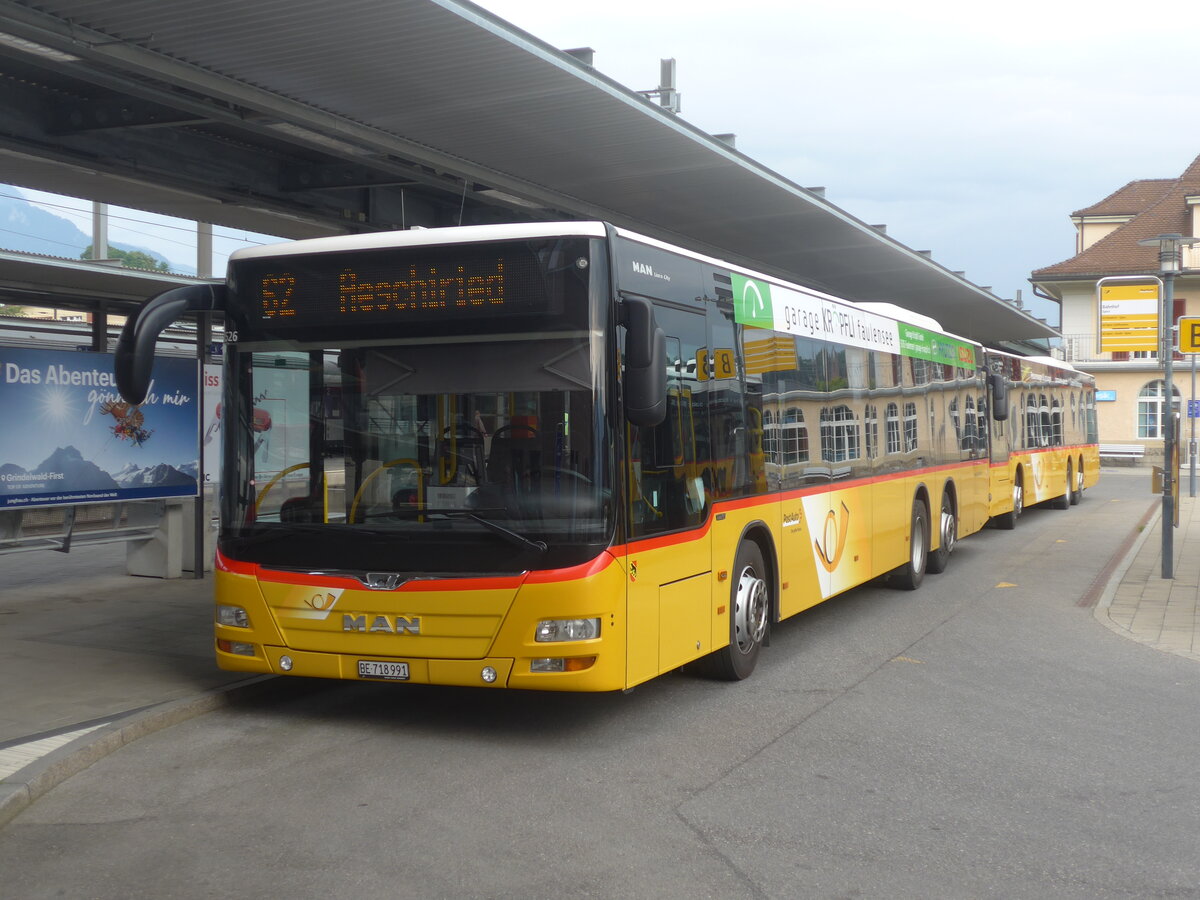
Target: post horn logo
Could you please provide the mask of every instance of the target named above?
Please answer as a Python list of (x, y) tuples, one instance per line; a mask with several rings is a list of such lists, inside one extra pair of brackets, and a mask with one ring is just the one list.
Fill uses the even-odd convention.
[(317, 593), (304, 601), (306, 605), (315, 610), (320, 611), (326, 611), (332, 608), (338, 597), (331, 593)]
[(831, 509), (827, 515), (824, 528), (824, 547), (820, 540), (814, 539), (814, 545), (817, 551), (818, 558), (826, 571), (832, 574), (838, 566), (845, 550), (848, 534), (850, 514), (849, 509), (843, 501), (841, 505), (841, 515), (835, 510)]

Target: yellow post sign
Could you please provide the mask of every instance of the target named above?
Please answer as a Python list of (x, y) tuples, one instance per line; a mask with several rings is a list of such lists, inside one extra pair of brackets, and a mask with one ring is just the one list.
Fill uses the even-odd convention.
[(1200, 353), (1200, 317), (1189, 317), (1185, 316), (1178, 319), (1179, 335), (1179, 353)]
[(1100, 352), (1145, 351), (1158, 351), (1159, 331), (1160, 284), (1156, 283), (1106, 283), (1102, 281), (1098, 286), (1099, 300)]

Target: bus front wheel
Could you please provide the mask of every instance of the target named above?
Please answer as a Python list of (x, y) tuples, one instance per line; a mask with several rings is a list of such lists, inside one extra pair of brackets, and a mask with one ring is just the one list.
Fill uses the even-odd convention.
[(727, 646), (698, 661), (696, 670), (705, 676), (730, 681), (746, 679), (753, 671), (768, 631), (771, 608), (771, 593), (761, 549), (754, 541), (744, 541), (738, 548), (732, 573), (729, 608), (730, 640)]
[(924, 502), (918, 498), (913, 501), (909, 540), (910, 546), (907, 563), (892, 571), (889, 581), (895, 587), (906, 590), (914, 590), (919, 587), (923, 579), (929, 559), (930, 529), (928, 510)]

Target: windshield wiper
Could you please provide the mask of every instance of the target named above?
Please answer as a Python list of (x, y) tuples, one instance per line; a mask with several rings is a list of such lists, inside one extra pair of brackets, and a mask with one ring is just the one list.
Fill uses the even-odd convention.
[(515, 545), (544, 552), (548, 549), (548, 545), (543, 541), (531, 539), (480, 515), (479, 512), (500, 513), (503, 509), (482, 509), (477, 511), (454, 508), (433, 508), (415, 509), (408, 510), (396, 510), (391, 514), (409, 516), (427, 515), (470, 518), (488, 530), (508, 540)]
[(544, 553), (548, 549), (548, 545), (543, 541), (530, 539), (493, 521), (484, 518), (473, 512), (463, 512), (462, 514), (480, 524), (485, 528), (519, 546), (524, 546)]

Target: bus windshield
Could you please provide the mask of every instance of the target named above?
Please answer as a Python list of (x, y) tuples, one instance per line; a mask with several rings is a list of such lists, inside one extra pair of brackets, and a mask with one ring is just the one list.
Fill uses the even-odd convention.
[(602, 453), (603, 410), (596, 372), (600, 337), (590, 330), (562, 330), (496, 334), (311, 343), (285, 339), (256, 340), (233, 345), (226, 368), (227, 397), (246, 408), (222, 417), (226, 428), (222, 544), (233, 558), (285, 568), (441, 572), (515, 571), (587, 556), (610, 535), (612, 513), (610, 462)]

